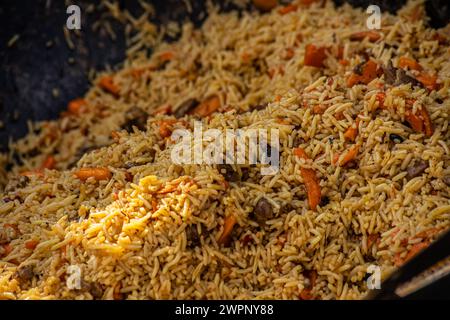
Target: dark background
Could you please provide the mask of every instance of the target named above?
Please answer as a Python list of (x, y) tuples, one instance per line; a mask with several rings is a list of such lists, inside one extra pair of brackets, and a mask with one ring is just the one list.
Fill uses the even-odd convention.
[[(103, 70), (106, 64), (117, 65), (124, 59), (125, 46), (123, 34), (123, 26), (112, 18), (109, 20), (118, 37), (115, 41), (110, 40), (109, 35), (104, 32), (92, 32), (91, 27), (105, 12), (97, 11), (88, 14), (85, 9), (89, 3), (98, 3), (98, 1), (81, 0), (73, 2), (81, 7), (82, 34), (78, 38), (71, 30), (71, 37), (75, 45), (75, 50), (69, 49), (64, 39), (63, 28), (67, 20), (66, 7), (63, 0), (49, 0), (50, 6), (46, 8), (47, 0), (2, 0), (0, 6), (0, 119), (3, 123), (3, 127), (0, 126), (0, 152), (6, 151), (9, 137), (16, 139), (26, 134), (27, 128), (26, 123), (28, 119), (37, 120), (54, 119), (66, 108), (68, 101), (83, 95), (88, 89), (87, 73), (89, 69)], [(199, 25), (203, 22), (197, 19), (198, 13), (205, 10), (205, 1), (193, 1), (193, 13), (189, 16), (182, 1), (178, 0), (152, 0), (157, 13), (155, 20), (158, 24), (163, 24), (170, 20), (182, 21), (188, 19)], [(430, 24), (434, 27), (444, 26), (449, 19), (450, 12), (448, 0), (427, 1), (427, 14), (432, 18)], [(395, 12), (406, 1), (349, 0), (353, 6), (366, 7), (370, 4), (378, 4), (383, 11)], [(139, 13), (139, 6), (136, 0), (121, 0), (120, 5), (135, 14)], [(18, 41), (11, 47), (7, 47), (7, 43), (16, 34), (20, 34)], [(216, 1), (224, 11), (233, 9), (232, 5), (222, 3), (225, 1)], [(58, 97), (53, 95), (55, 88), (59, 93)], [(338, 5), (345, 0), (335, 0)], [(255, 10), (250, 6), (245, 10)], [(53, 42), (51, 46), (47, 45), (49, 41)]]

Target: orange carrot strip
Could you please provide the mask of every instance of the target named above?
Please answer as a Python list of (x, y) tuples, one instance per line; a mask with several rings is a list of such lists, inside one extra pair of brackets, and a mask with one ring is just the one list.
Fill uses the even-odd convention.
[(304, 64), (306, 66), (311, 66), (319, 68), (325, 67), (323, 63), (327, 56), (327, 51), (328, 51), (326, 47), (317, 47), (313, 44), (309, 44), (305, 47)]
[(339, 165), (342, 166), (346, 165), (346, 164), (355, 159), (358, 153), (359, 146), (357, 145), (356, 145), (350, 149), (349, 150), (344, 156)]
[(213, 95), (202, 102), (190, 113), (198, 116), (203, 117), (207, 116), (213, 113), (219, 109), (220, 107), (220, 100), (218, 96), (217, 95)]
[(424, 132), (427, 137), (431, 137), (432, 136), (434, 131), (432, 123), (430, 117), (426, 108), (424, 107), (426, 106), (422, 106), (422, 107), (420, 110), (420, 116), (423, 121), (424, 125)]
[(358, 133), (358, 128), (360, 120), (359, 117), (357, 117), (355, 122), (355, 126), (351, 125), (345, 132), (344, 134), (344, 138), (349, 141), (355, 141), (356, 138)]
[(422, 71), (422, 66), (415, 60), (414, 59), (403, 56), (399, 58), (399, 62), (398, 64), (400, 68), (408, 68), (412, 70)]
[(54, 157), (50, 155), (44, 160), (44, 161), (42, 165), (41, 166), (42, 169), (54, 169), (55, 165), (56, 165), (56, 161)]
[(372, 31), (361, 31), (363, 32), (358, 32), (354, 33), (350, 36), (350, 40), (355, 41), (361, 41), (365, 38), (369, 38), (367, 39), (371, 42), (375, 42), (378, 41), (381, 37), (381, 36), (378, 32)]
[(68, 110), (71, 114), (78, 115), (81, 113), (85, 112), (86, 102), (83, 98), (77, 98), (79, 99), (75, 99), (69, 102), (68, 106)]
[(26, 242), (25, 241), (25, 246), (27, 249), (34, 250), (39, 243), (39, 241), (35, 240), (30, 240)]
[(422, 242), (414, 244), (408, 252), (404, 260), (404, 262), (406, 262), (411, 259), (421, 251), (425, 248), (428, 247), (429, 243), (427, 242)]
[(405, 118), (406, 120), (411, 126), (414, 131), (424, 133), (427, 137), (431, 137), (433, 134), (433, 126), (429, 115), (427, 110), (423, 105), (422, 108), (418, 110), (416, 114), (413, 114), (411, 110), (406, 110), (405, 114)]
[(21, 176), (25, 176), (30, 178), (34, 176), (41, 177), (45, 176), (44, 175), (42, 171), (43, 170), (38, 169), (34, 169), (36, 170), (28, 170), (21, 172), (20, 173)]
[(83, 168), (79, 169), (74, 173), (76, 177), (82, 181), (86, 181), (88, 178), (93, 177), (96, 181), (102, 180), (106, 180), (110, 179), (112, 174), (108, 168), (101, 167), (98, 167), (94, 168)]
[(354, 73), (353, 72), (347, 80), (347, 87), (351, 87), (356, 84), (361, 83), (366, 84), (366, 85), (376, 78), (378, 75), (378, 67), (376, 63), (372, 60), (368, 60), (364, 65), (362, 69), (362, 73), (361, 75)]
[(385, 109), (384, 100), (385, 102), (385, 93), (381, 92), (380, 92), (376, 94), (376, 101), (378, 101), (378, 108)]
[(167, 120), (161, 120), (159, 123), (159, 132), (161, 136), (161, 137), (165, 138), (169, 137), (172, 133), (172, 131), (171, 126), (178, 121), (174, 119), (169, 119)]
[(294, 4), (290, 4), (280, 8), (278, 11), (281, 15), (285, 15), (286, 14), (297, 10), (298, 6)]
[(99, 86), (104, 90), (114, 95), (114, 96), (118, 96), (120, 92), (119, 87), (115, 84), (112, 76), (104, 76), (100, 78), (99, 82)]
[(222, 233), (218, 241), (218, 244), (225, 245), (227, 245), (228, 244), (230, 240), (230, 236), (234, 226), (235, 225), (237, 221), (235, 217), (232, 215), (228, 215), (224, 220), (224, 228)]
[(318, 104), (313, 106), (313, 111), (312, 109), (313, 114), (323, 114), (326, 110), (328, 107), (324, 105)]
[[(307, 168), (301, 168), (301, 174), (304, 181), (305, 186), (307, 193), (309, 206), (310, 206), (312, 210), (315, 210), (321, 199), (321, 188), (316, 173), (313, 169)], [(309, 159), (305, 151), (301, 148), (294, 148), (294, 155), (300, 158), (305, 160)]]
[(160, 53), (158, 57), (161, 62), (166, 62), (172, 60), (174, 57), (175, 56), (174, 53), (170, 51), (165, 51), (167, 52)]
[(437, 90), (438, 88), (437, 79), (438, 79), (437, 75), (430, 75), (422, 72), (422, 73), (415, 77), (419, 81), (427, 88), (431, 91), (433, 90)]
[(347, 66), (349, 63), (349, 61), (345, 59), (340, 59), (339, 62), (339, 64), (343, 66)]

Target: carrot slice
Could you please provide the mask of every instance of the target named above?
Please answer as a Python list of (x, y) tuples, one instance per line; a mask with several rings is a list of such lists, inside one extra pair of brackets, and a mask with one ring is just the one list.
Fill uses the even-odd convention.
[(76, 177), (82, 181), (86, 181), (88, 178), (93, 177), (96, 181), (102, 180), (106, 180), (110, 179), (112, 174), (108, 168), (101, 167), (98, 167), (94, 168), (83, 168), (79, 169), (74, 173)]
[(224, 224), (224, 228), (222, 233), (218, 241), (218, 244), (222, 245), (226, 245), (228, 244), (230, 240), (230, 236), (234, 226), (235, 225), (237, 221), (235, 217), (233, 215), (229, 215), (225, 217)]
[(371, 42), (375, 42), (379, 40), (381, 37), (381, 36), (378, 32), (372, 31), (361, 31), (363, 32), (358, 32), (354, 33), (350, 36), (350, 40), (355, 41), (361, 41), (366, 38)]
[(398, 64), (400, 68), (408, 68), (412, 70), (415, 70), (420, 71), (423, 69), (421, 65), (415, 60), (414, 59), (403, 56), (399, 58), (399, 62)]
[(35, 240), (30, 240), (26, 242), (25, 241), (25, 246), (27, 249), (34, 250), (39, 243), (39, 241)]
[[(301, 174), (304, 181), (305, 187), (307, 192), (308, 202), (312, 210), (315, 210), (320, 202), (321, 198), (321, 188), (316, 173), (313, 169), (307, 168), (301, 168)], [(294, 148), (294, 155), (300, 158), (305, 160), (309, 159), (305, 151), (301, 148)]]
[(280, 8), (278, 11), (281, 15), (284, 15), (297, 10), (298, 8), (298, 6), (294, 4), (290, 4)]
[(438, 88), (437, 79), (438, 79), (437, 75), (431, 75), (424, 73), (422, 73), (415, 77), (419, 81), (427, 88), (431, 91), (433, 90), (437, 90)]
[(82, 98), (77, 98), (79, 99), (75, 99), (69, 102), (68, 106), (68, 110), (71, 114), (78, 115), (86, 110), (85, 108), (86, 106), (86, 101)]
[(213, 95), (202, 102), (191, 112), (190, 113), (201, 117), (205, 117), (213, 113), (219, 109), (220, 107), (220, 100), (218, 96), (217, 95)]
[(311, 66), (315, 67), (320, 68), (324, 67), (324, 60), (326, 59), (327, 55), (327, 51), (328, 51), (326, 47), (318, 47), (313, 44), (309, 44), (305, 47), (304, 64), (306, 66)]
[(355, 141), (356, 138), (358, 133), (358, 128), (360, 120), (357, 116), (354, 127), (352, 124), (344, 133), (344, 138), (349, 141)]
[(253, 3), (256, 8), (262, 11), (269, 11), (271, 10), (278, 5), (278, 0), (252, 0)]
[(114, 96), (118, 96), (120, 92), (119, 87), (115, 84), (112, 76), (104, 76), (100, 78), (99, 82), (99, 86), (104, 90), (114, 95)]
[(378, 76), (378, 67), (376, 63), (372, 60), (369, 60), (363, 65), (361, 74), (353, 73), (350, 76), (347, 80), (347, 87), (351, 87), (356, 84), (362, 83), (367, 85), (368, 84)]

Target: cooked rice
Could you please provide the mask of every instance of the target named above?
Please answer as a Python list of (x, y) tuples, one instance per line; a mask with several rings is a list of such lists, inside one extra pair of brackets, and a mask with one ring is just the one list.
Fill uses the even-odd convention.
[[(212, 10), (201, 29), (194, 29), (191, 23), (182, 24), (180, 40), (170, 44), (159, 41), (155, 27), (145, 19), (136, 18), (131, 29), (141, 30), (130, 41), (129, 58), (113, 75), (121, 93), (117, 98), (102, 90), (95, 81), (86, 96), (88, 111), (78, 116), (67, 114), (56, 120), (34, 124), (26, 137), (10, 145), (10, 155), (1, 155), (0, 164), (19, 158), (8, 172), (2, 170), (0, 177), (4, 190), (0, 199), (0, 298), (13, 299), (299, 299), (306, 290), (316, 299), (360, 299), (367, 291), (367, 268), (371, 265), (380, 266), (384, 278), (402, 263), (415, 244), (427, 243), (449, 227), (450, 217), (449, 187), (443, 181), (450, 175), (449, 130), (450, 47), (432, 39), (437, 32), (426, 27), (423, 19), (412, 18), (418, 2), (411, 2), (395, 16), (383, 13), (381, 42), (349, 41), (349, 34), (365, 29), (366, 12), (346, 5), (337, 9), (328, 0), (323, 7), (316, 4), (280, 16), (276, 8), (269, 13), (244, 12), (240, 17), (236, 12), (222, 13)], [(200, 101), (213, 94), (221, 96), (222, 108), (210, 117), (202, 119), (204, 128), (232, 129), (245, 128), (278, 129), (280, 138), (280, 170), (275, 176), (260, 176), (260, 166), (247, 166), (249, 175), (246, 181), (227, 183), (216, 165), (175, 165), (170, 158), (173, 142), (160, 136), (158, 122), (171, 116), (150, 116), (145, 130), (119, 131), (129, 107), (137, 106), (151, 113), (161, 106), (170, 105), (174, 109), (190, 97)], [(381, 65), (405, 55), (415, 57), (425, 69), (437, 73), (441, 89), (430, 92), (407, 85), (387, 86), (382, 76), (365, 85), (347, 88), (346, 80), (352, 69), (363, 60), (364, 51)], [(427, 108), (434, 127), (431, 138), (416, 132), (403, 124), (406, 99), (414, 99)], [(342, 44), (348, 65), (342, 65), (332, 54), (327, 58), (325, 69), (303, 66), (305, 44), (328, 45), (334, 51)], [(315, 210), (309, 208), (300, 167), (312, 167), (318, 175), (323, 195), (330, 199)], [(332, 165), (333, 158), (353, 146), (342, 136), (358, 114), (361, 120), (355, 144), (360, 146), (355, 165), (343, 167)], [(253, 208), (262, 196), (274, 204), (275, 217), (260, 227), (252, 217)], [(80, 180), (73, 175), (81, 167), (107, 167), (113, 174), (109, 180)], [(231, 214), (237, 219), (230, 246), (218, 245), (225, 217)], [(75, 265), (81, 268), (83, 285), (78, 291), (67, 287), (68, 268)], [(21, 172), (38, 168), (49, 154), (56, 158), (56, 169), (24, 177)], [(423, 174), (407, 180), (407, 169), (417, 158), (429, 164)], [(175, 52), (175, 58), (160, 68), (148, 68), (158, 64), (159, 54), (168, 50)], [(294, 156), (292, 149), (301, 146), (314, 161), (304, 161)], [(188, 228), (195, 227), (200, 238), (198, 246), (190, 245)], [(384, 90), (386, 109), (376, 110), (376, 94)], [(328, 106), (324, 114), (314, 114), (310, 107), (318, 104)], [(193, 128), (195, 116), (189, 115), (179, 127)], [(151, 39), (155, 54), (147, 57), (145, 40)], [(19, 275), (28, 265), (34, 272), (26, 281)], [(388, 138), (391, 133), (405, 138), (402, 143), (394, 143)], [(295, 51), (290, 60), (284, 59), (286, 47)], [(87, 147), (95, 147), (80, 158), (80, 150)], [(35, 248), (27, 249), (31, 240), (37, 241)], [(254, 106), (267, 104), (266, 108), (257, 111)], [(311, 272), (317, 272), (317, 280), (311, 280)], [(275, 70), (272, 78), (268, 76), (268, 70)], [(253, 61), (247, 62), (243, 55), (250, 56)], [(143, 70), (136, 77), (132, 70)]]

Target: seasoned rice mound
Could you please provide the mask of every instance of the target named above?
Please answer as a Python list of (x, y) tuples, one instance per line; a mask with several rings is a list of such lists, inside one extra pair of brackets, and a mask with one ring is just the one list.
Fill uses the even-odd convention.
[[(365, 28), (366, 12), (346, 6), (335, 8), (328, 0), (323, 7), (316, 3), (284, 13), (278, 7), (267, 13), (219, 13), (213, 9), (200, 30), (187, 23), (181, 26), (181, 38), (173, 43), (158, 42), (150, 23), (133, 24), (138, 31), (125, 62), (117, 72), (98, 75), (88, 93), (57, 120), (33, 124), (30, 134), (11, 145), (11, 154), (0, 156), (0, 162), (11, 169), (1, 171), (0, 220), (0, 299), (361, 299), (367, 292), (368, 266), (380, 266), (383, 279), (450, 227), (450, 162), (449, 139), (450, 38), (448, 28), (438, 31), (427, 28), (421, 16), (424, 7), (418, 2), (411, 2), (395, 15), (383, 14), (382, 27), (373, 38), (354, 35)], [(263, 177), (260, 165), (176, 165), (170, 158), (175, 145), (169, 134), (177, 129), (193, 130), (195, 121), (202, 121), (203, 129), (279, 129), (280, 172)], [(313, 209), (305, 183), (305, 169), (315, 173), (320, 185), (320, 203)], [(321, 67), (310, 66), (307, 57), (312, 45), (325, 51)], [(182, 108), (205, 103), (218, 106), (211, 115)], [(68, 284), (75, 265), (81, 273), (80, 287), (71, 288)], [(153, 55), (147, 57), (144, 45), (151, 38), (155, 46)], [(368, 60), (375, 64), (377, 71), (368, 76)], [(299, 148), (308, 155), (308, 160), (297, 155)], [(351, 149), (356, 153), (346, 159)]]

